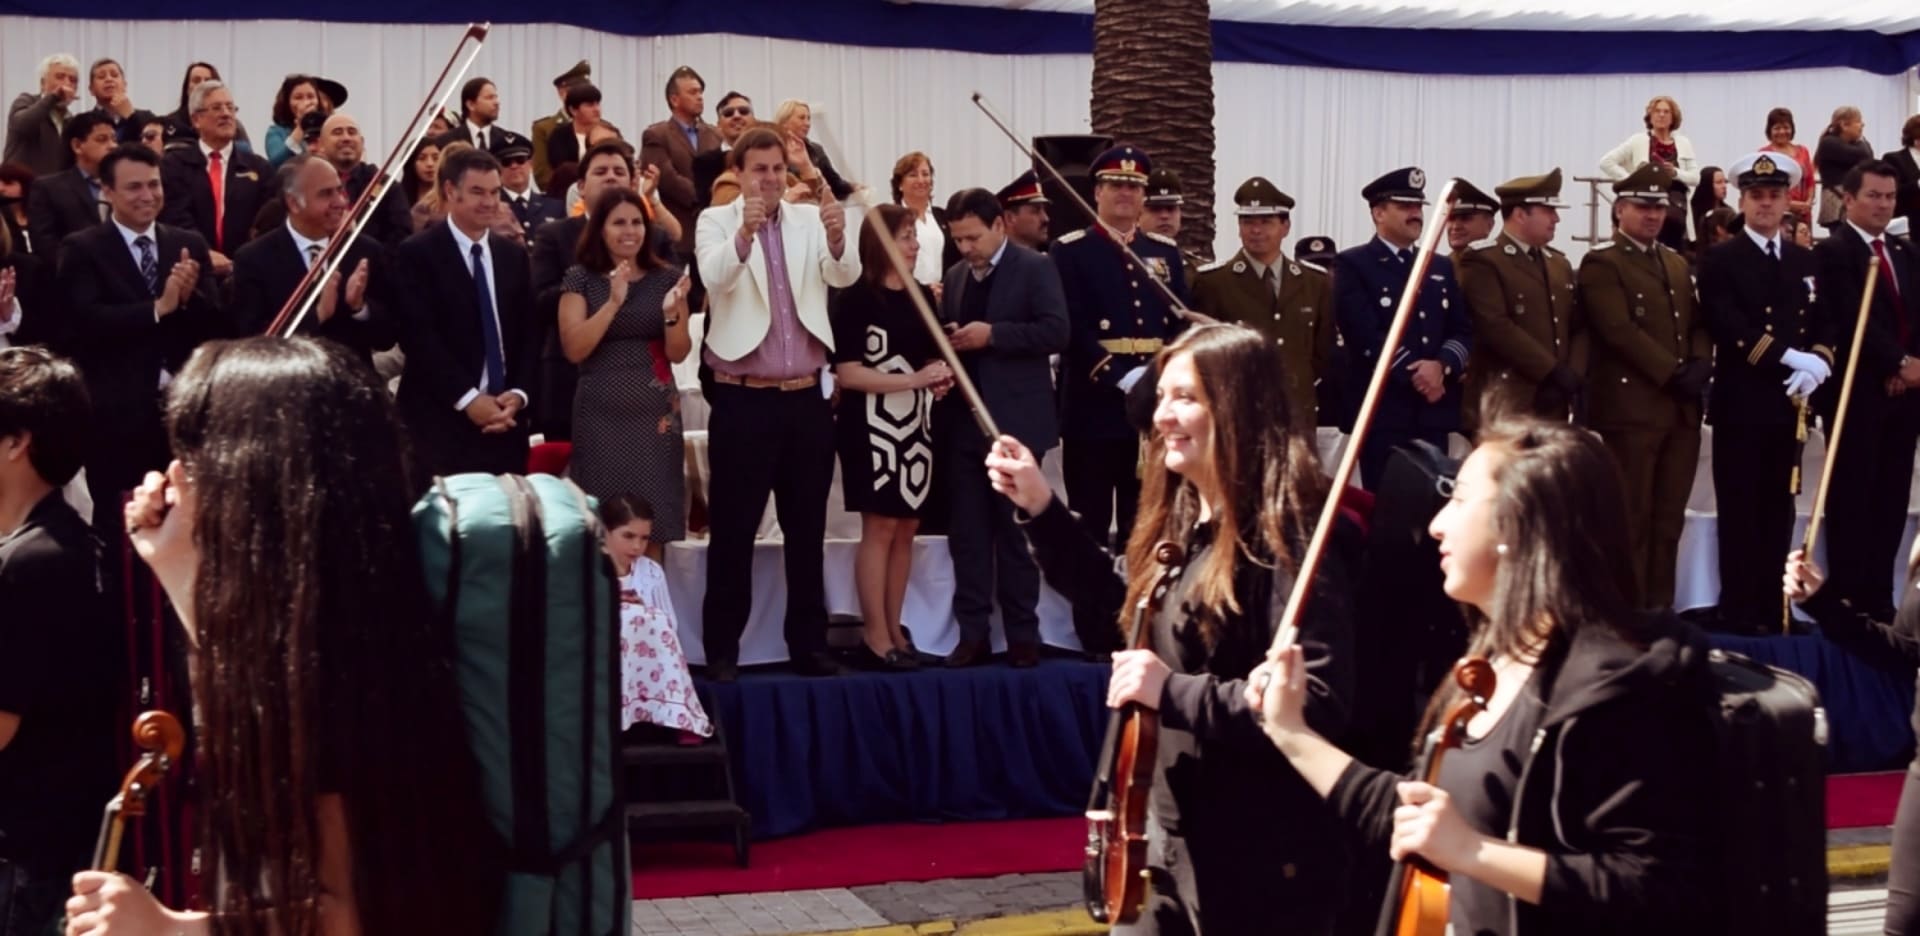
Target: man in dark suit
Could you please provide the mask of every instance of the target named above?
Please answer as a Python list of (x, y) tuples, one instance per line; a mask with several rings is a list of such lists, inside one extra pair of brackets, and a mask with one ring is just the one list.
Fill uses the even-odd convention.
[[(239, 335), (259, 335), (265, 331), (343, 227), (350, 205), (337, 171), (326, 160), (303, 153), (282, 165), (277, 182), (286, 212), (286, 222), (245, 245), (234, 256), (234, 291), (230, 316)], [(391, 326), (384, 315), (376, 313), (367, 285), (380, 247), (364, 235), (349, 246), (345, 260), (336, 267), (334, 286), (324, 291), (302, 319), (295, 333), (328, 338), (354, 350), (371, 363), (372, 354), (395, 344)]]
[(534, 244), (537, 230), (550, 221), (562, 220), (566, 217), (565, 207), (559, 199), (534, 190), (532, 184), (531, 145), (527, 138), (502, 130), (495, 130), (506, 141), (494, 152), (502, 167), (502, 196), (522, 231), (525, 243)]
[(676, 248), (682, 258), (691, 258), (693, 248), (696, 208), (699, 201), (694, 181), (693, 162), (697, 155), (721, 147), (721, 136), (715, 129), (700, 120), (704, 109), (704, 80), (691, 67), (681, 66), (669, 77), (665, 93), (671, 117), (643, 130), (640, 161), (643, 165), (659, 167), (658, 187), (662, 202), (680, 223), (682, 233)]
[(49, 263), (57, 264), (62, 240), (76, 231), (97, 226), (105, 221), (106, 211), (98, 176), (100, 161), (118, 145), (113, 124), (97, 110), (74, 115), (67, 123), (63, 136), (73, 156), (74, 167), (36, 180), (28, 200), (29, 230), (37, 253)]
[(573, 84), (588, 81), (590, 77), (590, 63), (582, 59), (572, 67), (555, 78), (552, 83), (562, 106), (557, 112), (535, 120), (530, 129), (530, 137), (534, 155), (533, 162), (534, 177), (541, 188), (548, 188), (553, 166), (546, 161), (547, 144), (556, 127), (564, 127), (570, 119), (565, 106), (567, 91)]
[(1896, 175), (1897, 202), (1894, 216), (1907, 219), (1909, 239), (1920, 235), (1920, 114), (1908, 118), (1901, 129), (1901, 149), (1882, 154), (1881, 159), (1893, 169)]
[(462, 86), (460, 111), (462, 116), (461, 124), (439, 137), (437, 141), (442, 149), (454, 142), (464, 142), (497, 155), (511, 136), (517, 136), (504, 128), (496, 126), (501, 110), (500, 98), (496, 86), (490, 79), (478, 77), (469, 80)]
[[(1050, 259), (1009, 241), (999, 200), (983, 189), (968, 189), (954, 199), (950, 226), (964, 260), (946, 272), (940, 310), (954, 347), (998, 426), (1040, 457), (1059, 442), (1049, 356), (1066, 350), (1070, 330), (1063, 287)], [(961, 645), (948, 657), (949, 665), (963, 666), (984, 660), (989, 652), (989, 618), (997, 596), (1005, 624), (1009, 662), (1022, 667), (1037, 663), (1040, 640), (1038, 617), (1039, 573), (1007, 499), (996, 495), (982, 471), (971, 470), (985, 461), (989, 443), (972, 420), (961, 417), (940, 424), (951, 469), (944, 471), (952, 509), (948, 537), (955, 579), (954, 613), (961, 628)]]
[(212, 249), (212, 274), (223, 277), (231, 273), (230, 254), (246, 243), (261, 206), (272, 200), (273, 169), (263, 157), (236, 149), (237, 111), (229, 88), (215, 79), (197, 85), (189, 97), (189, 110), (199, 138), (195, 145), (170, 149), (164, 159), (163, 174), (168, 195), (162, 217), (165, 223), (199, 233)]
[(1790, 190), (1799, 184), (1802, 170), (1792, 158), (1765, 152), (1746, 155), (1726, 171), (1731, 183), (1738, 186), (1744, 231), (1702, 253), (1697, 283), (1702, 313), (1715, 345), (1716, 373), (1711, 390), (1713, 480), (1718, 504), (1717, 538), (1720, 585), (1716, 627), (1730, 631), (1760, 634), (1779, 633), (1783, 597), (1771, 571), (1786, 551), (1793, 532), (1795, 506), (1789, 483), (1799, 455), (1795, 426), (1797, 409), (1832, 372), (1834, 352), (1815, 341), (1815, 288), (1818, 265), (1811, 251), (1795, 244), (1783, 225)]
[(423, 491), (434, 476), (466, 472), (521, 473), (526, 469), (528, 430), (522, 411), (530, 399), (522, 387), (530, 379), (537, 349), (530, 268), (526, 251), (489, 234), (500, 206), (499, 163), (489, 152), (465, 149), (442, 160), (436, 181), (448, 219), (406, 240), (393, 252), (395, 311), (406, 367), (396, 402), (415, 439), (415, 486)]
[(578, 163), (591, 144), (589, 134), (596, 126), (605, 126), (618, 135), (618, 128), (602, 119), (602, 93), (595, 85), (579, 81), (567, 88), (565, 108), (570, 120), (555, 127), (547, 140), (545, 152), (549, 166), (556, 170), (566, 165)]
[[(1864, 613), (1891, 615), (1895, 605), (1891, 585), (1906, 519), (1920, 422), (1920, 348), (1920, 261), (1909, 242), (1885, 234), (1897, 206), (1898, 173), (1883, 161), (1873, 160), (1854, 167), (1841, 182), (1845, 212), (1829, 238), (1816, 245), (1817, 341), (1836, 349), (1836, 360), (1847, 360), (1871, 257), (1882, 262), (1854, 375), (1846, 432), (1835, 455), (1827, 511), (1829, 587)], [(1837, 414), (1840, 380), (1833, 380), (1814, 400), (1829, 427)]]
[(1338, 327), (1354, 355), (1347, 378), (1355, 396), (1362, 394), (1381, 357), (1391, 361), (1391, 370), (1360, 456), (1361, 481), (1371, 489), (1378, 484), (1392, 449), (1419, 439), (1446, 450), (1449, 434), (1460, 427), (1462, 380), (1471, 348), (1471, 322), (1449, 257), (1432, 256), (1417, 298), (1417, 310), (1397, 349), (1384, 347), (1388, 331), (1415, 263), (1414, 249), (1423, 228), (1425, 173), (1415, 166), (1388, 173), (1363, 188), (1362, 195), (1369, 204), (1377, 235), (1360, 246), (1339, 252), (1332, 271)]
[(700, 151), (693, 156), (692, 179), (694, 199), (694, 216), (712, 204), (712, 190), (714, 183), (727, 169), (727, 160), (733, 145), (754, 121), (754, 112), (751, 99), (735, 90), (722, 98), (716, 109), (719, 143), (716, 147)]
[(101, 176), (112, 212), (111, 222), (72, 234), (63, 253), (58, 276), (72, 322), (70, 344), (86, 378), (94, 412), (94, 439), (85, 470), (101, 530), (118, 537), (121, 493), (134, 487), (147, 471), (162, 470), (171, 458), (161, 419), (161, 391), (201, 341), (227, 333), (205, 271), (211, 262), (207, 244), (198, 234), (157, 222), (164, 201), (159, 157), (139, 144), (122, 144), (101, 163)]
[[(564, 272), (576, 262), (577, 245), (589, 219), (584, 213), (543, 225), (534, 234), (532, 252), (532, 280), (536, 296), (537, 326), (533, 332), (541, 343), (539, 388), (541, 401), (535, 412), (535, 421), (549, 440), (570, 440), (572, 403), (578, 370), (562, 353), (557, 332), (557, 311)], [(583, 199), (589, 207), (608, 190), (634, 187), (632, 151), (620, 141), (606, 141), (587, 150), (580, 179)]]

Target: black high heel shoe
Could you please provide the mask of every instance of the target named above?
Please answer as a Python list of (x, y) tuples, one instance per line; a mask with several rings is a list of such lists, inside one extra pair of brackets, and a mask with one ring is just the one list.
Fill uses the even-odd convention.
[(855, 665), (861, 669), (866, 670), (899, 672), (919, 669), (918, 661), (896, 649), (889, 649), (884, 656), (876, 653), (863, 641), (855, 647), (853, 652)]

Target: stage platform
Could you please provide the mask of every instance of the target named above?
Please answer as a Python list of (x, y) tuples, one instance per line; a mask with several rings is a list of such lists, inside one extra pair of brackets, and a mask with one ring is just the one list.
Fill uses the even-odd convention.
[[(714, 716), (725, 722), (743, 803), (753, 817), (755, 838), (781, 837), (824, 827), (887, 823), (995, 820), (1074, 816), (1083, 811), (1107, 717), (1104, 703), (1108, 666), (1071, 659), (1050, 658), (1024, 671), (999, 663), (960, 670), (931, 667), (908, 673), (851, 672), (835, 678), (804, 678), (776, 669), (746, 672), (732, 685), (700, 681)], [(1715, 637), (1715, 644), (1805, 675), (1818, 685), (1828, 711), (1830, 773), (1891, 769), (1905, 765), (1914, 747), (1908, 719), (1914, 700), (1914, 684), (1867, 667), (1818, 636), (1763, 638)]]

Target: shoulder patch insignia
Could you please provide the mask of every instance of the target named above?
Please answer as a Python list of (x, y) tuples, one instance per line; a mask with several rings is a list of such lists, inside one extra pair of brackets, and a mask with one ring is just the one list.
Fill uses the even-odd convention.
[(1483, 250), (1492, 248), (1498, 244), (1498, 237), (1497, 234), (1474, 242), (1467, 246), (1469, 250)]
[(1075, 242), (1082, 239), (1086, 236), (1086, 230), (1082, 229), (1067, 233), (1055, 239), (1055, 244), (1067, 244)]
[(1221, 259), (1199, 266), (1196, 270), (1197, 273), (1205, 273), (1220, 269), (1226, 266), (1228, 261), (1225, 259)]
[(1324, 267), (1314, 262), (1302, 260), (1298, 260), (1297, 263), (1301, 268), (1323, 274), (1330, 272)]
[(1151, 239), (1159, 242), (1163, 244), (1177, 249), (1178, 245), (1176, 241), (1171, 238), (1149, 231), (1140, 231)]

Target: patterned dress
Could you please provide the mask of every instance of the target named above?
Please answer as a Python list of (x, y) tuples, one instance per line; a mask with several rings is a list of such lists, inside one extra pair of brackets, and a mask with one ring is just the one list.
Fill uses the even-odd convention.
[(642, 722), (710, 737), (714, 731), (697, 697), (677, 635), (677, 628), (663, 567), (644, 555), (636, 560), (621, 586), (622, 730)]
[[(918, 517), (932, 487), (933, 457), (931, 426), (932, 393), (928, 388), (873, 394), (842, 388), (835, 415), (836, 446), (840, 461), (846, 510), (900, 518)], [(937, 358), (938, 352), (907, 292), (871, 286), (863, 282), (844, 290), (832, 319), (835, 346), (832, 363), (858, 363), (884, 374), (910, 374)]]
[[(573, 448), (568, 475), (587, 493), (599, 499), (628, 493), (644, 498), (655, 510), (653, 540), (660, 543), (684, 539), (686, 522), (685, 465), (679, 394), (664, 354), (664, 298), (682, 275), (679, 267), (669, 266), (651, 271), (629, 287), (628, 297), (593, 353), (579, 365), (579, 381), (573, 403)], [(607, 277), (575, 265), (563, 276), (562, 291), (583, 296), (591, 314), (611, 297)]]

